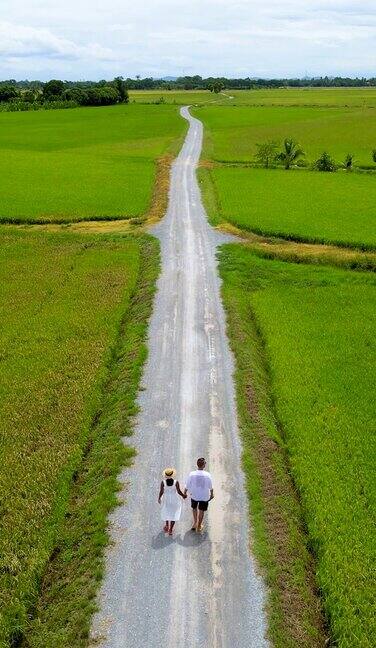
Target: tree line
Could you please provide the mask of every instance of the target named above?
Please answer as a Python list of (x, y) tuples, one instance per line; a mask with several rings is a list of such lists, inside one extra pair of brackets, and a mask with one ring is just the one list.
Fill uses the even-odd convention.
[[(268, 79), (251, 77), (241, 78), (211, 77), (203, 77), (199, 75), (189, 76), (181, 76), (176, 78), (158, 79), (150, 77), (142, 78), (138, 75), (134, 78), (116, 77), (123, 82), (125, 90), (194, 90), (205, 89), (215, 92), (224, 89), (252, 89), (294, 87), (300, 88), (311, 87), (359, 87), (376, 86), (376, 77), (369, 78), (363, 77), (333, 77), (325, 76), (306, 78), (280, 78)], [(110, 86), (115, 82), (102, 80), (97, 82), (89, 81), (61, 81), (64, 85), (64, 90), (75, 89), (86, 91)], [(1, 85), (7, 85), (19, 90), (32, 90), (42, 92), (46, 84), (37, 80), (26, 80), (18, 81), (12, 79), (1, 82)]]
[(36, 107), (55, 103), (61, 106), (65, 104), (69, 106), (79, 105), (92, 106), (100, 106), (121, 103), (127, 103), (129, 99), (125, 82), (122, 77), (117, 77), (112, 81), (101, 81), (96, 83), (80, 84), (54, 79), (39, 85), (34, 81), (27, 87), (11, 80), (0, 83), (0, 102), (16, 105), (20, 104), (20, 110), (23, 104), (30, 104)]

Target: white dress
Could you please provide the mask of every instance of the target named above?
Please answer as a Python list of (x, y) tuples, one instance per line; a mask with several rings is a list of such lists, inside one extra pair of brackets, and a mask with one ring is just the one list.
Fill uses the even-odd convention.
[(168, 486), (166, 480), (163, 480), (164, 486), (164, 492), (162, 497), (162, 501), (161, 516), (162, 521), (177, 521), (180, 519), (182, 506), (181, 502), (181, 498), (178, 493), (176, 489), (176, 480), (173, 480), (173, 484), (170, 486)]

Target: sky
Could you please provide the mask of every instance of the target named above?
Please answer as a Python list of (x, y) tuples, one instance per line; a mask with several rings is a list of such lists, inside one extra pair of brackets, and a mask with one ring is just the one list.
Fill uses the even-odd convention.
[(119, 75), (132, 77), (136, 75), (157, 77), (190, 75), (240, 77), (294, 77), (328, 75), (357, 76), (376, 76), (376, 0), (76, 0), (0, 0), (0, 78), (31, 79), (109, 79)]

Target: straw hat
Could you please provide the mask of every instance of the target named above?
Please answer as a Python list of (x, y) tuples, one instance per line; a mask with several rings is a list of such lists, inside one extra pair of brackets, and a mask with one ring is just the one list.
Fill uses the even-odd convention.
[(163, 473), (163, 477), (166, 478), (174, 478), (176, 475), (176, 471), (175, 469), (171, 467), (168, 467), (164, 469)]

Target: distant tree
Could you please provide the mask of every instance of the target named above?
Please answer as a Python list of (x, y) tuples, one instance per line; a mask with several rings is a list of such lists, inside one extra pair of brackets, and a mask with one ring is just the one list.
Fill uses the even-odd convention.
[(121, 102), (126, 103), (130, 102), (129, 101), (129, 97), (127, 89), (125, 79), (124, 81), (123, 77), (119, 76), (120, 77), (116, 77), (113, 81), (112, 84), (117, 90), (119, 94)]
[(18, 97), (18, 92), (16, 87), (11, 84), (7, 83), (3, 83), (5, 84), (0, 84), (0, 101), (5, 102), (7, 102)]
[(44, 84), (43, 89), (43, 98), (47, 100), (47, 101), (62, 97), (64, 90), (64, 82), (60, 80), (53, 79)]
[(88, 96), (86, 91), (80, 88), (69, 88), (64, 91), (63, 99), (69, 101), (74, 101), (80, 105), (84, 105), (87, 104)]
[(286, 170), (290, 169), (291, 165), (297, 162), (301, 157), (305, 156), (305, 153), (293, 139), (285, 138), (283, 145), (283, 149), (276, 157), (276, 159), (282, 162)]
[(336, 165), (334, 161), (327, 152), (323, 152), (321, 156), (317, 159), (313, 166), (314, 169), (319, 171), (328, 172), (332, 172), (336, 171)]
[[(224, 84), (222, 82), (218, 81), (211, 81), (206, 85), (207, 89), (216, 94), (220, 93), (223, 89), (224, 88)], [(192, 89), (195, 87), (193, 83), (191, 83), (189, 88), (187, 89)]]
[(262, 144), (256, 144), (258, 150), (254, 157), (255, 157), (256, 161), (263, 165), (267, 169), (271, 163), (276, 160), (277, 155), (278, 143), (271, 140), (267, 142)]
[(93, 88), (89, 89), (86, 94), (87, 96), (85, 103), (85, 105), (98, 106), (109, 105), (119, 103), (120, 97), (118, 91), (112, 85), (106, 85), (108, 86)]
[(347, 171), (351, 171), (353, 168), (354, 156), (351, 154), (347, 154), (343, 165), (344, 167)]
[(374, 149), (372, 153), (372, 159), (375, 164), (376, 162), (376, 149)]
[(39, 94), (34, 90), (28, 90), (22, 93), (22, 100), (28, 103), (34, 103), (36, 100)]
[(215, 94), (217, 94), (221, 92), (223, 90), (224, 86), (222, 82), (215, 82), (213, 85), (213, 90)]

